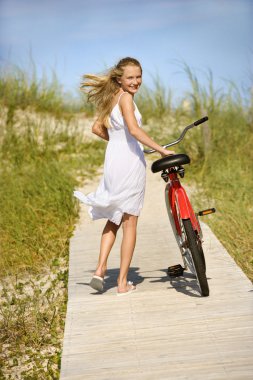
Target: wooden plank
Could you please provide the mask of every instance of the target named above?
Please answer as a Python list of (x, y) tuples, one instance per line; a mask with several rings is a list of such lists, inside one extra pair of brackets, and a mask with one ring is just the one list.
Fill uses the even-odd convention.
[[(152, 175), (148, 169), (147, 189), (144, 208), (139, 221), (137, 245), (128, 278), (137, 284), (137, 291), (124, 297), (116, 297), (116, 281), (119, 269), (119, 257), (121, 237), (121, 230), (109, 259), (105, 293), (97, 294), (88, 285), (96, 264), (104, 221), (90, 222), (84, 205), (81, 212), (81, 217), (70, 245), (69, 296), (62, 357), (61, 380), (95, 380), (164, 379), (251, 379), (253, 375), (253, 288), (251, 283), (235, 263), (209, 228), (203, 223), (204, 247), (207, 264), (207, 273), (210, 289), (210, 296), (205, 298), (200, 297), (196, 289), (196, 280), (188, 273), (183, 277), (172, 280), (166, 275), (166, 266), (181, 262), (179, 252), (173, 235), (168, 223), (163, 196), (163, 183), (158, 175)], [(87, 193), (96, 188), (96, 184), (91, 184), (83, 190)]]

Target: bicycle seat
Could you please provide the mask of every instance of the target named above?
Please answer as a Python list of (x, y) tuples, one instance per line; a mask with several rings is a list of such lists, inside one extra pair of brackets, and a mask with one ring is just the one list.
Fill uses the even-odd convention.
[(152, 166), (151, 167), (151, 171), (154, 173), (173, 167), (178, 166), (184, 165), (190, 163), (190, 159), (188, 155), (184, 154), (174, 154), (176, 155), (167, 156), (153, 162)]

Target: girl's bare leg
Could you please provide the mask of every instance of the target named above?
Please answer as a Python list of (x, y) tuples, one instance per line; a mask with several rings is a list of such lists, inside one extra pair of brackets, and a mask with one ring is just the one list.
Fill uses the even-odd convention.
[(122, 220), (123, 236), (121, 248), (121, 256), (120, 271), (118, 279), (118, 292), (126, 292), (128, 289), (127, 281), (127, 277), (134, 250), (136, 241), (136, 233), (138, 217), (128, 214), (124, 214)]
[(115, 241), (117, 232), (120, 226), (108, 220), (106, 224), (102, 233), (100, 248), (100, 254), (99, 256), (97, 268), (95, 273), (97, 276), (104, 277), (105, 274), (107, 269), (107, 260), (110, 253), (112, 247)]

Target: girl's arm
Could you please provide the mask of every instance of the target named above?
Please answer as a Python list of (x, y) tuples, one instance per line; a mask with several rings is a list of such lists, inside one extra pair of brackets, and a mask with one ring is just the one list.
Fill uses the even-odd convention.
[(162, 156), (171, 154), (175, 154), (175, 152), (173, 151), (168, 150), (162, 147), (150, 138), (147, 133), (140, 128), (136, 120), (134, 113), (134, 108), (133, 99), (131, 95), (127, 93), (125, 95), (121, 96), (120, 103), (122, 114), (125, 120), (130, 133), (130, 134), (143, 144), (155, 150), (161, 154)]
[(109, 136), (107, 128), (104, 126), (102, 122), (97, 119), (93, 125), (92, 128), (92, 133), (96, 134), (98, 136), (107, 141), (109, 141)]

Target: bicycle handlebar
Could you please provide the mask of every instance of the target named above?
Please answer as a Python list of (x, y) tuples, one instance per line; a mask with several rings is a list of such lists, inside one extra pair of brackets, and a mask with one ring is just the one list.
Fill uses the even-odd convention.
[(196, 126), (203, 123), (208, 120), (208, 117), (206, 116), (198, 120), (193, 123), (194, 125), (195, 126)]
[[(163, 148), (165, 148), (178, 144), (184, 137), (187, 131), (192, 128), (207, 121), (208, 119), (208, 117), (206, 116), (202, 118), (187, 126), (182, 132), (179, 138), (176, 140), (168, 144), (164, 145), (163, 144)], [(148, 150), (143, 150), (145, 151), (143, 152), (148, 154), (156, 152), (156, 150), (152, 149)]]

